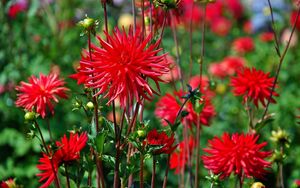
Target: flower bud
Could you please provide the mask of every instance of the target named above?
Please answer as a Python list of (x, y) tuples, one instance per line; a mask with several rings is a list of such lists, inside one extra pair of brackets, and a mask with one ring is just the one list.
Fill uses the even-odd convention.
[(177, 8), (179, 3), (180, 3), (181, 0), (155, 0), (153, 1), (155, 6), (159, 6), (165, 9), (173, 9)]
[(263, 184), (260, 182), (256, 182), (252, 184), (251, 188), (265, 188), (264, 184)]
[(88, 109), (92, 110), (94, 107), (94, 105), (91, 101), (87, 103), (86, 106)]
[(146, 137), (146, 131), (144, 130), (138, 130), (137, 133), (139, 138), (143, 138), (142, 139)]
[(272, 134), (270, 139), (276, 143), (288, 146), (290, 142), (289, 136), (285, 130), (279, 129), (276, 131), (272, 131), (271, 134)]
[(35, 112), (26, 112), (25, 116), (24, 114), (24, 118), (26, 121), (30, 121), (35, 119), (35, 114), (36, 116)]

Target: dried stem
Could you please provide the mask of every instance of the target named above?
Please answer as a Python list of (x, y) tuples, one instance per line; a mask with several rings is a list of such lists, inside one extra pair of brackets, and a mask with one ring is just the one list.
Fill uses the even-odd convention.
[[(183, 75), (181, 64), (180, 57), (179, 47), (178, 43), (177, 32), (176, 28), (175, 23), (172, 23), (171, 26), (173, 35), (173, 39), (175, 44), (176, 50), (176, 63), (179, 68), (180, 77), (180, 81), (182, 89), (183, 90), (184, 90)], [(172, 12), (170, 12), (171, 20), (174, 20)]]
[[(289, 38), (288, 42), (283, 52), (280, 56), (279, 64), (277, 70), (276, 69), (276, 74), (272, 87), (271, 92), (266, 105), (265, 110), (261, 119), (264, 119), (268, 111), (268, 108), (270, 104), (271, 100), (272, 99), (276, 84), (278, 80), (279, 75), (281, 68), (283, 62), (289, 48), (291, 40), (295, 31), (297, 22), (295, 20), (295, 23), (293, 25), (292, 31)], [(300, 12), (300, 5), (299, 8), (297, 12), (296, 19), (297, 20), (298, 20)], [(279, 55), (281, 53), (277, 54)], [(277, 50), (279, 51), (279, 49)]]
[(70, 188), (70, 183), (68, 171), (68, 166), (65, 162), (64, 166), (65, 168), (66, 180), (67, 188)]
[(155, 156), (153, 156), (152, 171), (151, 186), (151, 188), (155, 188), (155, 182), (156, 168), (156, 161)]
[[(193, 35), (193, 27), (192, 29), (193, 21), (193, 16), (191, 12), (191, 16), (189, 24), (189, 45), (190, 55), (189, 59), (190, 58), (189, 68), (189, 72), (190, 76), (189, 74), (190, 78), (192, 75), (193, 59), (192, 60), (193, 48), (193, 43), (192, 39)], [(194, 2), (192, 2), (191, 9), (192, 13), (193, 12), (194, 4)]]
[(165, 173), (163, 184), (163, 188), (166, 188), (168, 176), (169, 169), (170, 155), (171, 154), (168, 154), (167, 163)]
[(42, 144), (46, 152), (47, 156), (48, 156), (51, 163), (51, 166), (53, 171), (55, 175), (54, 178), (55, 182), (55, 186), (58, 188), (61, 188), (60, 182), (56, 171), (53, 163), (51, 154), (47, 146), (42, 133), (39, 125), (37, 121), (35, 119), (34, 122), (36, 128), (37, 128), (41, 138), (42, 142)]
[(143, 175), (144, 161), (144, 157), (142, 152), (140, 155), (140, 188), (144, 188), (144, 180)]

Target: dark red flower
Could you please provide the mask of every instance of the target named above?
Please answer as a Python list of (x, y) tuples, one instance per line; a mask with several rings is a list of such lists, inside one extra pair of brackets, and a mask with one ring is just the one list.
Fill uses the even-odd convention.
[(209, 141), (209, 148), (203, 149), (203, 150), (210, 155), (206, 155), (202, 156), (204, 167), (211, 171), (215, 174), (221, 174), (220, 178), (224, 178), (229, 177), (231, 173), (240, 176), (252, 177), (259, 178), (263, 178), (267, 172), (266, 168), (270, 168), (272, 164), (264, 159), (268, 157), (273, 153), (269, 152), (260, 151), (267, 145), (266, 141), (260, 144), (257, 143), (259, 136), (258, 135), (250, 134), (245, 135), (236, 133), (230, 136), (228, 133), (224, 133), (221, 138), (216, 137)]
[(172, 153), (176, 146), (173, 146), (175, 140), (174, 135), (173, 133), (170, 138), (165, 132), (158, 133), (156, 129), (152, 129), (147, 135), (147, 144), (151, 146), (161, 146), (161, 148), (157, 150), (154, 151), (154, 154), (161, 154), (163, 153), (168, 154)]
[[(164, 121), (166, 120), (173, 124), (175, 123), (176, 117), (180, 109), (182, 98), (180, 97), (184, 96), (184, 94), (181, 90), (180, 92), (174, 92), (173, 96), (172, 94), (167, 94), (159, 100), (160, 101), (156, 104), (156, 108), (155, 113), (158, 117), (162, 119), (162, 123), (163, 125), (167, 125), (168, 124)], [(215, 114), (214, 108), (210, 102), (209, 99), (204, 96), (204, 106), (200, 114), (200, 116), (193, 108), (193, 106), (191, 102), (187, 102), (187, 103), (183, 109), (184, 110), (189, 114), (182, 119), (182, 123), (189, 126), (194, 125), (192, 124), (196, 125), (199, 117), (200, 117), (200, 124), (208, 126), (210, 121)]]
[(46, 115), (47, 108), (53, 115), (54, 113), (53, 101), (54, 102), (58, 103), (58, 97), (68, 98), (65, 92), (69, 90), (63, 85), (65, 84), (63, 80), (60, 80), (56, 74), (52, 74), (46, 75), (40, 74), (39, 78), (32, 76), (29, 79), (29, 83), (21, 82), (20, 86), (16, 86), (16, 90), (20, 92), (17, 96), (16, 106), (25, 108), (26, 110), (30, 111), (34, 110), (44, 118)]
[[(233, 87), (233, 91), (234, 95), (239, 96), (243, 96), (244, 100), (244, 102), (253, 100), (254, 104), (258, 107), (258, 102), (261, 102), (262, 105), (265, 106), (265, 100), (269, 99), (271, 93), (271, 89), (275, 78), (269, 76), (270, 73), (264, 73), (264, 72), (260, 70), (256, 70), (255, 68), (249, 69), (251, 68), (245, 68), (243, 71), (239, 70), (236, 77), (232, 77), (230, 85)], [(270, 101), (270, 102), (274, 103), (276, 102), (272, 97)], [(274, 96), (278, 96), (278, 95), (274, 90), (273, 95)]]
[(173, 152), (170, 157), (170, 161), (169, 163), (170, 169), (175, 169), (175, 174), (177, 174), (183, 170), (184, 170), (185, 166), (190, 162), (193, 152), (194, 149), (196, 145), (195, 143), (196, 143), (194, 138), (191, 137), (179, 143), (178, 148), (179, 149), (177, 152)]
[(0, 183), (0, 188), (9, 188), (7, 184), (5, 184), (7, 183), (3, 181), (1, 182)]
[(39, 160), (40, 164), (37, 165), (37, 168), (42, 172), (36, 175), (40, 178), (39, 182), (44, 182), (41, 188), (47, 188), (54, 181), (55, 177), (58, 172), (58, 168), (64, 163), (68, 163), (79, 159), (80, 157), (80, 152), (85, 146), (88, 139), (86, 131), (78, 136), (78, 132), (77, 134), (70, 133), (70, 137), (68, 140), (65, 134), (59, 143), (59, 141), (56, 142), (56, 146), (58, 147), (57, 151), (55, 151), (53, 155), (51, 151), (51, 156), (46, 155), (48, 154), (43, 153), (43, 157)]
[(88, 139), (86, 132), (79, 135), (76, 133), (77, 134), (70, 133), (70, 135), (69, 140), (65, 134), (61, 139), (61, 141), (57, 141), (56, 144), (56, 145), (59, 149), (57, 150), (55, 154), (58, 159), (62, 162), (70, 162), (74, 160), (76, 160), (80, 158), (80, 152), (85, 146)]
[(255, 47), (254, 44), (253, 39), (250, 37), (240, 37), (242, 38), (238, 38), (234, 40), (233, 45), (233, 50), (240, 54), (242, 54), (253, 51)]
[(144, 39), (141, 38), (141, 32), (134, 33), (130, 27), (128, 34), (123, 30), (116, 29), (111, 36), (106, 32), (107, 42), (98, 36), (101, 47), (92, 44), (92, 61), (90, 61), (89, 53), (85, 52), (85, 57), (82, 58), (80, 62), (80, 66), (77, 74), (73, 75), (73, 78), (77, 78), (79, 83), (83, 83), (88, 87), (100, 90), (95, 95), (103, 94), (105, 98), (109, 99), (109, 103), (117, 98), (119, 98), (121, 106), (124, 108), (128, 103), (131, 108), (135, 99), (139, 101), (141, 96), (146, 99), (150, 99), (156, 91), (148, 84), (148, 79), (154, 81), (158, 89), (159, 89), (160, 76), (168, 72), (168, 65), (164, 60), (163, 62), (164, 55), (157, 55), (162, 50), (158, 48), (160, 43), (160, 39), (155, 44), (150, 44), (151, 40), (151, 35), (149, 35)]
[(297, 21), (296, 19), (297, 17), (297, 11), (293, 11), (290, 16), (290, 21), (291, 25), (295, 25), (294, 24), (296, 21), (296, 26), (297, 30), (299, 30), (300, 32), (300, 16)]

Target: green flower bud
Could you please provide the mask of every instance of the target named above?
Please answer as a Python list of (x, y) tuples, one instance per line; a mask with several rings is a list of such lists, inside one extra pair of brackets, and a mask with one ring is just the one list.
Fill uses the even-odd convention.
[(252, 188), (265, 188), (265, 185), (260, 182), (256, 182), (252, 184), (251, 187)]
[(291, 141), (290, 141), (288, 133), (285, 130), (279, 129), (276, 131), (272, 131), (271, 134), (272, 134), (270, 139), (276, 143), (284, 145), (287, 147), (288, 147)]
[(144, 139), (146, 136), (146, 131), (144, 130), (138, 130), (137, 133), (139, 138), (140, 138)]
[(91, 101), (87, 103), (86, 106), (88, 109), (92, 110), (94, 107), (94, 105)]
[(36, 116), (35, 112), (26, 112), (25, 116), (24, 114), (24, 119), (27, 121), (31, 121), (35, 119), (35, 114)]

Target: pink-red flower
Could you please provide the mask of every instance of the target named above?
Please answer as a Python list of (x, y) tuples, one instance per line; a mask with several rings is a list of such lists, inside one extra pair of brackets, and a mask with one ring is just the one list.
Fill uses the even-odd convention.
[(27, 1), (21, 0), (23, 1), (19, 1), (11, 5), (8, 10), (8, 16), (11, 18), (15, 18), (17, 15), (18, 14), (21, 12), (25, 11), (27, 8)]
[(241, 54), (247, 53), (253, 51), (255, 47), (253, 40), (251, 37), (240, 37), (242, 38), (238, 38), (233, 41), (233, 50), (238, 53)]
[(147, 135), (147, 144), (151, 146), (161, 146), (161, 148), (154, 151), (154, 154), (161, 154), (163, 153), (168, 154), (172, 153), (176, 146), (173, 145), (175, 140), (174, 135), (173, 133), (170, 137), (164, 132), (160, 132), (159, 134), (156, 129), (152, 129)]
[(271, 152), (261, 151), (267, 144), (266, 142), (259, 144), (257, 142), (260, 136), (253, 134), (241, 134), (235, 133), (230, 136), (228, 133), (224, 133), (221, 138), (216, 137), (209, 141), (209, 148), (203, 149), (208, 155), (202, 156), (204, 167), (211, 171), (215, 174), (221, 174), (220, 178), (224, 178), (229, 177), (232, 172), (240, 177), (248, 177), (263, 178), (267, 172), (266, 168), (270, 168), (272, 164), (264, 159), (268, 157), (272, 154)]
[(70, 133), (70, 138), (68, 139), (65, 134), (61, 140), (56, 142), (57, 150), (52, 152), (51, 150), (50, 154), (52, 156), (50, 156), (45, 153), (43, 153), (43, 157), (39, 159), (40, 164), (37, 165), (37, 167), (41, 172), (36, 175), (40, 178), (39, 182), (43, 182), (43, 184), (40, 188), (47, 188), (54, 180), (58, 172), (58, 168), (63, 164), (72, 162), (72, 161), (80, 159), (80, 152), (85, 146), (88, 139), (87, 134), (85, 132), (81, 134), (75, 133), (76, 134)]
[[(162, 119), (162, 123), (163, 125), (167, 125), (166, 120), (171, 123), (174, 124), (179, 111), (181, 106), (182, 98), (180, 97), (184, 96), (184, 92), (180, 91), (181, 92), (174, 92), (173, 95), (169, 94), (167, 94), (160, 99), (156, 105), (155, 114), (157, 116)], [(204, 101), (199, 103), (205, 103), (202, 105), (204, 105), (202, 110), (200, 114), (195, 111), (191, 102), (189, 100), (186, 104), (183, 109), (184, 110), (188, 113), (182, 120), (182, 124), (189, 126), (193, 125), (197, 125), (197, 122), (199, 118), (200, 120), (200, 124), (208, 126), (211, 119), (215, 116), (215, 112), (214, 108), (209, 99), (204, 97)]]
[(101, 46), (92, 45), (92, 57), (85, 51), (84, 57), (80, 60), (80, 66), (78, 69), (78, 73), (72, 76), (85, 85), (90, 88), (98, 89), (96, 95), (103, 94), (105, 98), (109, 99), (109, 103), (119, 97), (121, 107), (125, 107), (128, 103), (132, 107), (134, 100), (139, 101), (141, 97), (149, 100), (156, 91), (149, 85), (148, 80), (153, 80), (159, 90), (160, 75), (161, 76), (169, 71), (167, 62), (163, 61), (164, 55), (157, 55), (162, 50), (157, 48), (159, 48), (160, 40), (151, 45), (151, 33), (144, 40), (140, 31), (134, 33), (130, 27), (128, 34), (123, 30), (123, 32), (116, 28), (112, 35), (105, 33), (107, 41), (98, 36), (97, 38)]
[(244, 58), (232, 56), (229, 56), (225, 58), (219, 63), (213, 63), (209, 65), (209, 72), (214, 76), (221, 78), (225, 78), (226, 76), (230, 76), (234, 75), (237, 71), (243, 68), (245, 64), (245, 62)]
[(218, 17), (220, 18), (216, 18), (211, 25), (211, 28), (212, 32), (216, 33), (219, 36), (224, 36), (228, 35), (229, 31), (230, 32), (232, 24), (230, 20), (226, 18), (222, 17)]
[(16, 106), (25, 108), (26, 110), (30, 111), (34, 110), (44, 118), (46, 116), (47, 110), (53, 114), (54, 114), (54, 109), (53, 102), (58, 103), (58, 97), (67, 98), (66, 92), (68, 89), (64, 86), (65, 82), (57, 77), (59, 76), (55, 74), (43, 75), (42, 73), (39, 78), (32, 76), (29, 79), (29, 83), (21, 82), (20, 86), (17, 86), (16, 89), (19, 92), (18, 97), (16, 102)]
[[(232, 77), (231, 80), (231, 84), (229, 84), (233, 87), (233, 91), (234, 95), (239, 96), (243, 96), (244, 102), (253, 100), (254, 103), (257, 108), (258, 106), (259, 101), (264, 107), (265, 105), (265, 101), (269, 99), (271, 92), (273, 84), (275, 78), (269, 76), (270, 73), (264, 73), (264, 72), (260, 70), (256, 70), (255, 68), (249, 69), (251, 68), (246, 68), (242, 70), (239, 70), (236, 77)], [(274, 103), (276, 102), (273, 97), (270, 100), (270, 102)], [(278, 96), (278, 95), (274, 90), (273, 95), (274, 96)]]
[(298, 188), (300, 187), (300, 179), (298, 179), (294, 181), (294, 183), (297, 187)]

